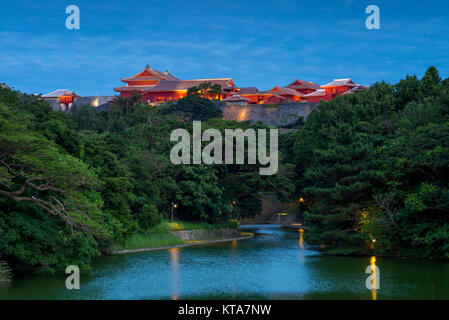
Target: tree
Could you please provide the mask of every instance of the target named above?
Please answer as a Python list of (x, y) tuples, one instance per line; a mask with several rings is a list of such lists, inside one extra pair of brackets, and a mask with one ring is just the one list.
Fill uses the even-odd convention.
[(138, 216), (139, 224), (144, 230), (154, 227), (158, 225), (162, 222), (162, 215), (157, 211), (156, 207), (152, 204), (144, 204)]
[(421, 80), (420, 83), (419, 87), (420, 93), (422, 97), (427, 96), (433, 96), (437, 94), (439, 90), (438, 86), (441, 82), (441, 78), (438, 71), (435, 67), (431, 66), (432, 67), (429, 67), (424, 76)]
[(183, 119), (187, 121), (196, 120), (204, 121), (212, 118), (221, 117), (222, 115), (222, 111), (216, 104), (212, 102), (208, 99), (204, 99), (197, 95), (187, 95), (187, 96), (170, 105), (171, 106), (167, 109), (167, 113), (175, 113), (180, 115)]
[(28, 130), (26, 121), (22, 121), (22, 116), (4, 105), (0, 105), (0, 113), (2, 117), (0, 121), (0, 175), (1, 195), (17, 202), (31, 202), (51, 214), (57, 216), (73, 227), (82, 228), (93, 232), (98, 231), (100, 225), (86, 213), (91, 209), (93, 213), (98, 209), (97, 204), (86, 201), (90, 197), (96, 198), (95, 190), (98, 182), (96, 175), (87, 169), (87, 166), (77, 159), (69, 155), (59, 151), (57, 147), (44, 137)]
[(118, 96), (110, 108), (110, 112), (121, 115), (126, 115), (130, 112), (131, 108), (141, 101), (142, 97), (140, 93), (139, 92), (134, 90), (129, 97)]
[(32, 267), (42, 271), (52, 272), (65, 267), (68, 263), (88, 267), (92, 257), (99, 253), (98, 248), (102, 243), (106, 243), (111, 237), (109, 225), (105, 222), (110, 218), (101, 211), (102, 200), (98, 192), (99, 182), (97, 175), (78, 159), (68, 154), (66, 150), (47, 138), (33, 127), (34, 117), (22, 109), (8, 107), (0, 102), (0, 230), (0, 252), (11, 267)]
[(306, 237), (311, 244), (325, 245), (327, 250), (336, 253), (385, 252), (390, 253), (403, 249), (421, 256), (436, 257), (449, 257), (448, 247), (449, 231), (447, 215), (449, 209), (448, 196), (449, 167), (448, 116), (448, 89), (441, 85), (437, 69), (430, 67), (421, 81), (412, 75), (393, 86), (382, 83), (375, 84), (367, 91), (340, 97), (328, 102), (322, 103), (310, 114), (306, 123), (295, 133), (296, 139), (294, 146), (288, 145), (295, 154), (297, 192), (307, 199), (308, 207), (304, 217), (309, 227)]
[(209, 98), (220, 99), (221, 97), (222, 92), (222, 88), (220, 84), (213, 84), (209, 81), (210, 82), (203, 82), (198, 85), (199, 86), (194, 86), (188, 89), (187, 94), (190, 95), (197, 95), (203, 98)]
[(84, 105), (80, 106), (74, 105), (76, 106), (70, 109), (69, 115), (70, 119), (72, 119), (76, 125), (77, 130), (85, 130), (104, 131), (106, 124), (105, 119), (96, 116), (96, 112), (94, 108), (89, 105)]

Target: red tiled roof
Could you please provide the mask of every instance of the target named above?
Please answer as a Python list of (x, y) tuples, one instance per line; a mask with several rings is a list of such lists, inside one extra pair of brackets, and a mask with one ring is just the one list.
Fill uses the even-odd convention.
[(352, 79), (348, 78), (346, 79), (334, 79), (334, 81), (325, 85), (322, 85), (321, 88), (337, 87), (342, 86), (355, 87), (360, 86), (360, 85), (353, 82)]
[(187, 90), (192, 87), (197, 86), (205, 82), (210, 82), (212, 85), (217, 84), (221, 85), (222, 90), (227, 90), (236, 88), (231, 78), (225, 78), (221, 79), (205, 79), (183, 80), (173, 80), (161, 81), (156, 85), (150, 88), (143, 90), (145, 92), (157, 92), (170, 91), (174, 91), (178, 90), (183, 91)]
[(121, 91), (143, 91), (151, 88), (155, 86), (153, 85), (127, 85), (123, 86), (114, 88), (114, 91), (120, 92)]
[[(161, 76), (140, 76), (138, 77), (133, 77), (124, 79), (120, 79), (124, 82), (144, 81), (153, 80), (170, 80), (168, 79), (162, 79)], [(125, 80), (127, 81), (124, 81)]]
[(320, 89), (316, 90), (316, 91), (309, 94), (304, 95), (305, 98), (310, 97), (321, 96), (325, 96), (325, 89)]
[(275, 86), (275, 87), (269, 90), (264, 92), (265, 93), (271, 93), (276, 92), (277, 95), (288, 95), (299, 96), (303, 96), (305, 95), (295, 90), (290, 88), (284, 87)]
[(371, 87), (367, 86), (359, 85), (361, 86), (354, 87), (350, 89), (343, 93), (344, 94), (348, 94), (352, 93), (359, 92), (366, 90), (367, 90)]
[(226, 101), (250, 101), (250, 99), (244, 97), (238, 94), (235, 94), (223, 100)]
[(238, 94), (248, 94), (246, 95), (254, 94), (258, 94), (259, 92), (257, 88), (258, 87), (242, 87), (244, 88), (239, 88)]
[(134, 81), (151, 80), (157, 79), (168, 80), (178, 80), (178, 79), (171, 75), (170, 75), (168, 71), (164, 72), (163, 72), (150, 68), (148, 64), (145, 69), (140, 72), (132, 77), (122, 78), (121, 81), (126, 82)]
[(73, 91), (66, 89), (59, 89), (41, 96), (43, 98), (57, 98), (64, 95), (70, 95), (77, 96)]
[(315, 83), (297, 79), (295, 81), (288, 85), (287, 86), (288, 88), (295, 89), (319, 89), (320, 87), (319, 85)]
[(285, 97), (275, 94), (273, 94), (271, 95), (265, 99), (264, 98), (263, 103), (265, 103), (270, 100), (274, 98), (278, 98), (282, 100), (283, 102), (286, 98)]

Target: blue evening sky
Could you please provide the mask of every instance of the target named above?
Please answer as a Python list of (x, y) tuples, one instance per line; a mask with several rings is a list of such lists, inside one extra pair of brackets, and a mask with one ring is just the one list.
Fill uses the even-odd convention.
[[(2, 2), (0, 10), (0, 82), (5, 82), (16, 89), (28, 93), (46, 93), (59, 88), (71, 89), (82, 95), (114, 95), (112, 88), (122, 85), (120, 78), (134, 75), (147, 65), (162, 71), (169, 69), (172, 74), (181, 79), (232, 77), (238, 86), (256, 86), (263, 91), (277, 85), (285, 85), (297, 78), (324, 84), (335, 78), (351, 77), (356, 82), (367, 85), (382, 80), (396, 82), (407, 74), (423, 75), (428, 66), (435, 65), (443, 78), (449, 77), (449, 1), (363, 0), (279, 1), (211, 0), (184, 1), (172, 0), (109, 0), (93, 1), (75, 0), (65, 1), (57, 0), (35, 1), (16, 0)], [(372, 3), (379, 6), (381, 14), (381, 30), (367, 30), (365, 26), (365, 8)], [(72, 4), (78, 5), (81, 12), (81, 30), (67, 30), (65, 8)]]

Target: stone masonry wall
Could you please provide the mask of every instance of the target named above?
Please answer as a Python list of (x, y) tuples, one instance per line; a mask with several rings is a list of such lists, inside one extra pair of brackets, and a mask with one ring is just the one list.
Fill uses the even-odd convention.
[(279, 126), (293, 124), (301, 117), (305, 119), (318, 104), (319, 103), (286, 103), (279, 105), (245, 105), (241, 106), (231, 105), (222, 105), (220, 106), (223, 111), (223, 116), (226, 120), (245, 121), (257, 122), (260, 121), (265, 124), (270, 124), (275, 126)]
[(210, 240), (227, 239), (234, 238), (242, 235), (235, 229), (224, 228), (220, 229), (203, 229), (193, 230), (173, 231), (170, 233), (181, 238), (186, 241)]

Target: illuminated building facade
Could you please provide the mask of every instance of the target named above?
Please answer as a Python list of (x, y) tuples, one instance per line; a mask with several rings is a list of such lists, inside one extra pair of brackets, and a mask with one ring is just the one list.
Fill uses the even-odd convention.
[(163, 72), (152, 69), (147, 65), (145, 69), (131, 77), (121, 79), (126, 85), (114, 88), (114, 91), (119, 92), (122, 97), (130, 97), (134, 91), (141, 96), (141, 101), (145, 103), (154, 104), (163, 103), (171, 101), (175, 101), (186, 96), (189, 89), (193, 87), (197, 87), (204, 83), (208, 83), (211, 85), (220, 85), (221, 89), (220, 93), (209, 94), (204, 96), (211, 99), (222, 100), (230, 104), (269, 104), (302, 102), (317, 103), (321, 101), (327, 101), (339, 95), (351, 93), (364, 90), (369, 88), (355, 83), (350, 79), (336, 79), (332, 82), (322, 86), (315, 83), (298, 79), (285, 86), (276, 86), (269, 90), (265, 91), (260, 91), (255, 87), (250, 87), (238, 88), (231, 78), (181, 80), (176, 78), (167, 71)]
[(48, 102), (52, 105), (58, 105), (62, 111), (67, 111), (72, 107), (73, 103), (77, 97), (79, 97), (76, 93), (70, 90), (66, 89), (59, 89), (41, 96), (42, 99)]

